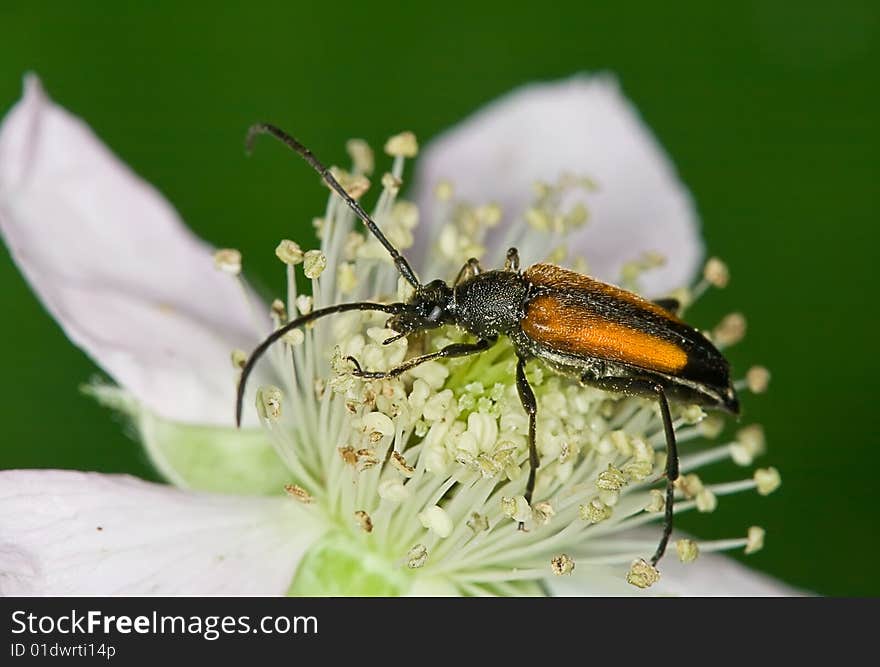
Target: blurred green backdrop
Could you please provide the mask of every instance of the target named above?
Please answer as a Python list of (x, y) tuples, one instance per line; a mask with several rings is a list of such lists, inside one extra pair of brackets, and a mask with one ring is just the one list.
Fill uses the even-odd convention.
[[(877, 257), (878, 41), (880, 6), (875, 2), (789, 3), (782, 0), (730, 3), (568, 3), (452, 2), (391, 5), (372, 3), (205, 3), (45, 3), (4, 1), (0, 7), (0, 107), (5, 111), (19, 97), (22, 72), (35, 70), (54, 99), (86, 119), (120, 156), (167, 195), (197, 232), (217, 245), (242, 249), (250, 276), (263, 285), (281, 285), (273, 248), (293, 220), (302, 221), (301, 238), (327, 195), (310, 172), (281, 150), (266, 150), (258, 162), (244, 160), (242, 134), (251, 121), (268, 118), (301, 134), (320, 155), (342, 161), (344, 139), (360, 135), (375, 144), (399, 129), (412, 129), (423, 141), (517, 84), (589, 70), (611, 69), (673, 158), (699, 204), (709, 251), (729, 260), (733, 283), (691, 312), (696, 325), (710, 325), (729, 310), (743, 309), (749, 317), (749, 336), (730, 353), (736, 367), (763, 362), (774, 372), (770, 393), (760, 398), (745, 397), (746, 419), (765, 423), (771, 452), (759, 464), (778, 466), (784, 486), (768, 499), (746, 494), (726, 501), (710, 516), (688, 515), (682, 524), (702, 537), (740, 535), (753, 522), (768, 528), (767, 548), (746, 562), (804, 589), (836, 595), (877, 595), (880, 588), (871, 560), (878, 551), (876, 462), (877, 429), (867, 417), (877, 408), (877, 316), (871, 303)], [(144, 457), (108, 412), (77, 392), (77, 385), (97, 371), (47, 316), (5, 254), (0, 266), (4, 320), (0, 340), (7, 361), (0, 391), (3, 419), (0, 467), (59, 467), (128, 472), (155, 479)]]

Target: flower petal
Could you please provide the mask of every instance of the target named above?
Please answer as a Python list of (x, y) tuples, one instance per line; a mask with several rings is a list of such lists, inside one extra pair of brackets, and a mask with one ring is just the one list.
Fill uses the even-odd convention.
[[(584, 198), (590, 213), (590, 223), (569, 238), (569, 256), (584, 255), (592, 275), (607, 281), (619, 281), (622, 264), (649, 252), (662, 253), (667, 265), (649, 272), (642, 281), (646, 292), (658, 296), (692, 281), (703, 253), (695, 208), (690, 194), (679, 179), (670, 160), (611, 75), (581, 76), (558, 82), (529, 85), (498, 99), (429, 144), (417, 164), (416, 199), (425, 214), (433, 210), (433, 190), (439, 181), (451, 180), (458, 198), (475, 203), (499, 202), (504, 209), (506, 224), (519, 224), (526, 207), (530, 204), (535, 181), (553, 181), (566, 172), (595, 180), (599, 191)], [(498, 263), (503, 257), (504, 248), (490, 247), (486, 261)], [(519, 248), (525, 264), (545, 258), (530, 256), (529, 248)], [(424, 254), (432, 241), (422, 235), (417, 246)], [(501, 234), (494, 234), (495, 243), (501, 243)]]
[(267, 315), (264, 324), (253, 315), (246, 292), (235, 279), (214, 269), (211, 248), (189, 232), (164, 198), (119, 161), (84, 123), (50, 101), (35, 76), (28, 75), (22, 100), (10, 111), (0, 127), (0, 229), (17, 265), (68, 336), (149, 409), (163, 417), (194, 423), (231, 424), (233, 417), (234, 377), (229, 359), (232, 348), (250, 349), (271, 327)]
[(303, 552), (320, 536), (320, 524), (306, 507), (289, 498), (250, 498), (190, 493), (124, 476), (66, 471), (23, 471), (0, 471), (0, 593), (7, 595), (81, 594), (282, 594), (287, 590)]
[(673, 595), (687, 597), (759, 597), (800, 596), (806, 594), (768, 576), (751, 570), (730, 558), (715, 554), (702, 554), (695, 563), (683, 564), (670, 555), (660, 564), (661, 576), (659, 581), (649, 589), (641, 590), (625, 582), (626, 566), (576, 567), (571, 575), (552, 577), (544, 582), (553, 596), (590, 596)]

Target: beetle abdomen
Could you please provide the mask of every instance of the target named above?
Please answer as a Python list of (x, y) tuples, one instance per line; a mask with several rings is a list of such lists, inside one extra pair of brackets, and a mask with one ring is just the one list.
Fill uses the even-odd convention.
[(532, 339), (569, 354), (579, 354), (611, 360), (666, 374), (676, 375), (684, 370), (688, 361), (687, 353), (679, 346), (649, 333), (604, 318), (581, 305), (551, 293), (538, 296), (528, 302), (525, 317), (522, 322), (523, 332)]
[(567, 354), (609, 360), (631, 367), (705, 386), (718, 396), (728, 409), (735, 411), (727, 361), (708, 339), (669, 311), (631, 292), (553, 265), (536, 264), (523, 274), (532, 286), (521, 325), (523, 333), (537, 343)]

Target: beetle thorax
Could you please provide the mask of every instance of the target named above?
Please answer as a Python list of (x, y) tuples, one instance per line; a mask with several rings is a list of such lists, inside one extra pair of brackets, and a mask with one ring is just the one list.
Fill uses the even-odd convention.
[(455, 320), (457, 324), (476, 336), (490, 339), (503, 334), (509, 334), (518, 330), (527, 289), (527, 283), (521, 275), (514, 271), (493, 270), (478, 274), (458, 284), (454, 289)]

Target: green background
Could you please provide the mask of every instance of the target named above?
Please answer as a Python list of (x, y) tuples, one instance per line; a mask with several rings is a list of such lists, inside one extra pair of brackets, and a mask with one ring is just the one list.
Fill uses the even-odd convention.
[[(768, 528), (767, 548), (747, 562), (802, 588), (834, 595), (876, 595), (877, 521), (877, 332), (875, 264), (877, 260), (878, 42), (880, 6), (876, 2), (758, 3), (593, 3), (355, 3), (193, 4), (154, 2), (122, 8), (116, 3), (3, 2), (0, 11), (0, 108), (6, 109), (19, 97), (22, 72), (34, 69), (56, 100), (86, 119), (123, 159), (164, 192), (199, 234), (218, 245), (242, 249), (250, 276), (260, 284), (280, 287), (281, 276), (272, 249), (283, 234), (307, 238), (310, 217), (322, 210), (326, 192), (306, 169), (281, 150), (267, 150), (252, 162), (242, 156), (243, 131), (254, 120), (267, 119), (298, 131), (327, 161), (342, 161), (344, 139), (360, 135), (375, 144), (399, 129), (412, 129), (423, 141), (517, 84), (593, 70), (611, 69), (669, 152), (699, 204), (708, 248), (730, 262), (733, 284), (691, 311), (695, 325), (712, 325), (724, 312), (741, 308), (749, 317), (749, 336), (729, 354), (738, 369), (760, 361), (774, 372), (769, 394), (745, 398), (746, 419), (765, 423), (771, 453), (758, 461), (783, 471), (783, 487), (767, 499), (749, 493), (724, 501), (714, 515), (687, 515), (684, 527), (703, 537), (739, 535), (753, 522)], [(4, 371), (0, 391), (3, 414), (0, 467), (59, 467), (128, 472), (155, 479), (145, 457), (109, 413), (76, 391), (97, 369), (65, 339), (4, 254), (0, 267)], [(289, 220), (303, 221), (300, 231), (291, 233)]]

